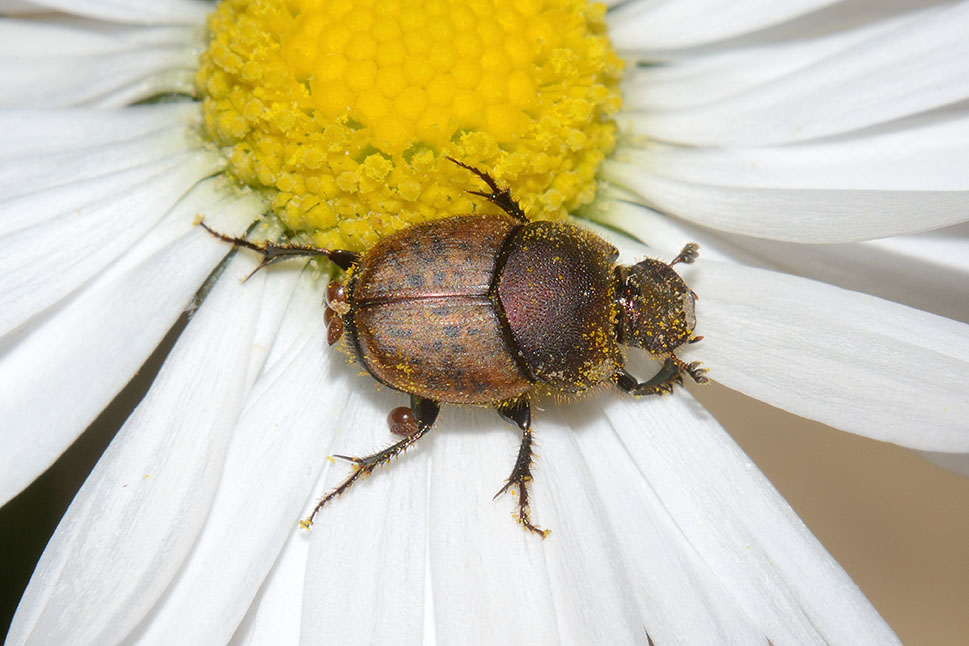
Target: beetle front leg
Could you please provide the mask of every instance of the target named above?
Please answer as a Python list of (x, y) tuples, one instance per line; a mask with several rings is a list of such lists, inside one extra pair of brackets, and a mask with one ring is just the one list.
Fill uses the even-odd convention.
[(518, 520), (521, 525), (530, 531), (539, 535), (543, 538), (547, 537), (550, 531), (541, 529), (533, 524), (530, 519), (530, 511), (528, 499), (528, 483), (532, 481), (530, 470), (532, 459), (532, 436), (530, 428), (530, 407), (527, 397), (523, 396), (515, 400), (500, 403), (496, 407), (497, 412), (505, 419), (517, 425), (522, 430), (522, 439), (518, 456), (512, 472), (505, 484), (494, 497), (496, 499), (514, 485), (518, 490)]
[(300, 521), (300, 527), (307, 530), (311, 527), (318, 512), (334, 498), (342, 494), (354, 484), (360, 477), (370, 475), (376, 467), (387, 463), (418, 441), (425, 434), (431, 429), (438, 415), (440, 407), (438, 402), (413, 396), (411, 396), (411, 409), (416, 425), (416, 430), (403, 439), (376, 453), (363, 457), (352, 457), (341, 455), (332, 456), (352, 463), (352, 472), (331, 491), (320, 500), (308, 517)]
[(681, 368), (672, 358), (667, 358), (659, 372), (646, 382), (639, 382), (638, 379), (622, 368), (615, 375), (616, 384), (619, 388), (635, 396), (671, 393), (675, 385), (682, 385)]
[(624, 369), (620, 369), (614, 376), (617, 386), (624, 391), (636, 396), (671, 393), (675, 385), (682, 385), (682, 372), (687, 373), (696, 383), (703, 384), (708, 383), (709, 379), (704, 375), (708, 370), (702, 367), (700, 362), (687, 363), (671, 354), (665, 361), (659, 372), (646, 382), (639, 382), (638, 379)]
[[(705, 384), (709, 383), (709, 379), (705, 374), (708, 370), (702, 367), (702, 362), (696, 361), (688, 363), (671, 354), (670, 359), (676, 363), (680, 371), (685, 372), (698, 384)], [(703, 338), (698, 336), (698, 339)]]

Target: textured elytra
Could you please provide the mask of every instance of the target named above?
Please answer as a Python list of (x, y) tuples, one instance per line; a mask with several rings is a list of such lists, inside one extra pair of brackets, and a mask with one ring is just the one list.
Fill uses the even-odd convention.
[(349, 284), (352, 315), (349, 319), (351, 339), (364, 366), (379, 380), (399, 390), (433, 400), (454, 403), (483, 404), (513, 398), (527, 391), (532, 385), (517, 365), (490, 295), (503, 244), (516, 225), (502, 216), (457, 216), (419, 225), (382, 240), (363, 256)]
[(354, 273), (352, 296), (354, 306), (365, 306), (379, 301), (429, 297), (435, 295), (451, 295), (486, 296), (492, 281), (502, 244), (515, 225), (506, 218), (491, 216), (459, 216), (443, 220), (417, 225), (399, 234), (390, 236), (380, 241), (367, 252)]
[(357, 307), (353, 313), (353, 328), (361, 359), (372, 374), (381, 381), (402, 391), (437, 401), (465, 404), (486, 404), (516, 397), (530, 389), (531, 384), (516, 365), (507, 343), (503, 336), (495, 310), (490, 300), (485, 296), (395, 300), (375, 306)]

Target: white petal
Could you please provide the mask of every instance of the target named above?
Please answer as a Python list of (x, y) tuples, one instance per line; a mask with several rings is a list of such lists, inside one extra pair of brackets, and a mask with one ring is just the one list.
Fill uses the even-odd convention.
[[(653, 628), (639, 599), (629, 592), (638, 585), (627, 564), (620, 556), (621, 540), (603, 508), (603, 503), (596, 486), (599, 479), (615, 477), (611, 472), (597, 472), (585, 461), (577, 443), (577, 435), (584, 433), (588, 417), (578, 415), (579, 407), (549, 404), (545, 412), (536, 410), (532, 417), (536, 440), (536, 463), (533, 469), (533, 511), (552, 532), (542, 545), (549, 578), (549, 586), (562, 643), (581, 645), (588, 644), (642, 643), (647, 632), (654, 637)], [(586, 415), (601, 416), (601, 407), (593, 406), (581, 409)], [(510, 471), (513, 461), (506, 458), (505, 469)], [(661, 602), (679, 603), (668, 597)], [(611, 391), (603, 400), (610, 402)]]
[(943, 468), (969, 478), (969, 453), (944, 453), (921, 451), (915, 452), (926, 460)]
[[(301, 635), (303, 644), (317, 644), (323, 635), (331, 643), (418, 644), (422, 642), (428, 534), (435, 530), (428, 522), (428, 463), (437, 432), (444, 427), (440, 425), (406, 454), (367, 478), (320, 512), (309, 536), (311, 553), (306, 576)], [(349, 399), (335, 424), (329, 452), (361, 457), (399, 440), (389, 433), (386, 421), (388, 411), (408, 403), (405, 395), (387, 390), (375, 393), (371, 377), (357, 377), (355, 368), (338, 377), (331, 396)], [(313, 496), (322, 495), (350, 472), (349, 464), (339, 461), (329, 464), (326, 485), (318, 485)]]
[[(173, 124), (167, 128), (143, 135), (134, 140), (114, 142), (101, 146), (93, 145), (83, 150), (69, 150), (36, 154), (19, 154), (8, 161), (9, 165), (0, 178), (0, 190), (5, 197), (6, 208), (28, 222), (32, 220), (17, 205), (16, 198), (49, 191), (54, 188), (66, 185), (77, 185), (88, 180), (113, 178), (117, 181), (130, 176), (122, 171), (140, 171), (142, 179), (147, 179), (157, 172), (155, 163), (193, 148), (197, 142), (183, 124)], [(138, 181), (137, 177), (130, 179), (131, 185), (137, 185)], [(89, 189), (95, 182), (86, 182)]]
[[(661, 65), (652, 65), (632, 70), (623, 84), (623, 105), (626, 110), (662, 110), (692, 108), (718, 101), (790, 74), (831, 56), (871, 37), (917, 18), (919, 13), (901, 15), (851, 28), (842, 23), (836, 31), (818, 36), (811, 31), (797, 31), (792, 39), (776, 39), (746, 47), (730, 46), (712, 48), (709, 52), (682, 54)], [(648, 40), (626, 44), (639, 50), (651, 48)], [(626, 54), (635, 58), (635, 52)]]
[[(694, 644), (743, 645), (763, 642), (764, 632), (759, 622), (747, 614), (736, 599), (731, 585), (718, 579), (695, 551), (648, 480), (650, 474), (641, 470), (610, 425), (604, 422), (602, 410), (620, 403), (611, 401), (617, 394), (607, 393), (602, 397), (559, 412), (555, 417), (568, 416), (574, 429), (556, 428), (555, 433), (572, 439), (591, 471), (591, 482), (605, 515), (604, 524), (610, 527), (617, 543), (619, 553), (611, 557), (622, 565), (628, 584), (626, 592), (639, 607), (645, 628), (656, 644)], [(677, 422), (660, 415), (651, 406), (652, 400), (637, 401), (638, 417), (652, 419), (672, 429)], [(693, 423), (710, 424), (714, 433), (722, 432), (706, 415), (700, 414)], [(540, 477), (535, 486), (540, 492), (546, 482)], [(543, 432), (542, 436), (546, 445), (553, 432)], [(545, 451), (541, 463), (553, 462)], [(642, 433), (641, 423), (637, 423), (634, 432)]]
[[(249, 611), (229, 643), (230, 646), (260, 646), (268, 644), (275, 646), (298, 646), (304, 594), (303, 586), (307, 569), (307, 559), (309, 551), (309, 542), (303, 534), (294, 532), (287, 542)], [(318, 608), (307, 608), (311, 613), (322, 609)]]
[(515, 465), (520, 433), (489, 411), (458, 411), (443, 422), (435, 440), (445, 448), (432, 454), (431, 524), (432, 532), (430, 551), (437, 631), (441, 643), (491, 644), (516, 642), (514, 634), (528, 634), (530, 643), (546, 644), (638, 643), (645, 635), (642, 615), (627, 593), (631, 583), (616, 556), (616, 541), (604, 518), (591, 485), (594, 479), (572, 442), (572, 429), (544, 411), (555, 403), (538, 401), (533, 404), (534, 456), (531, 508), (534, 523), (552, 532), (545, 540), (521, 528), (514, 520), (518, 494), (508, 492), (492, 501), (492, 494), (501, 487)]
[(43, 14), (32, 19), (0, 20), (0, 57), (29, 59), (33, 57), (44, 58), (72, 55), (76, 56), (149, 50), (153, 47), (181, 47), (198, 38), (199, 26), (181, 25), (150, 27), (140, 26), (122, 26), (115, 24), (84, 21), (62, 14)]
[(969, 266), (959, 266), (958, 262), (969, 263), (969, 241), (956, 236), (922, 234), (918, 236), (898, 236), (894, 238), (839, 245), (809, 245), (763, 240), (740, 236), (729, 236), (729, 242), (769, 262), (771, 268), (872, 295), (969, 324)]
[(9, 42), (0, 49), (0, 107), (54, 107), (89, 104), (105, 106), (121, 106), (165, 92), (192, 94), (199, 47), (204, 44), (199, 31), (188, 27), (144, 28), (110, 33), (64, 24), (18, 20), (0, 22), (0, 35)]
[[(205, 213), (216, 220), (226, 210), (230, 217), (220, 221), (250, 222), (261, 211), (262, 202), (252, 197), (222, 201), (224, 192), (207, 181), (195, 189), (151, 232), (62, 308), (53, 313), (0, 358), (0, 418), (6, 420), (1, 434), (6, 449), (0, 459), (0, 504), (7, 501), (40, 474), (66, 449), (137, 371), (194, 296), (199, 286), (227, 252), (227, 246), (199, 229), (191, 229), (195, 213)], [(71, 406), (51, 406), (50, 401), (71, 402)]]
[(776, 80), (718, 101), (683, 110), (656, 110), (624, 113), (635, 133), (655, 139), (691, 145), (757, 145), (802, 141), (855, 130), (956, 103), (969, 97), (969, 68), (961, 63), (969, 57), (969, 40), (964, 38), (965, 26), (969, 20), (969, 3), (963, 2), (937, 8), (916, 20), (909, 22)]
[[(555, 644), (567, 639), (558, 625), (550, 575), (542, 539), (523, 531), (512, 518), (516, 498), (507, 494), (493, 501), (492, 497), (508, 477), (518, 452), (519, 434), (489, 411), (451, 407), (443, 409), (436, 434), (433, 445), (429, 510), (431, 575), (437, 636), (440, 643), (477, 645), (517, 643), (524, 634), (535, 644)], [(542, 527), (553, 523), (552, 510), (536, 508), (533, 520)]]
[(969, 373), (969, 326), (873, 297), (793, 276), (729, 264), (708, 262), (690, 269), (685, 278), (700, 296), (698, 307), (699, 329), (706, 339), (691, 350), (691, 357), (705, 359), (714, 380), (778, 407), (837, 428), (918, 449), (965, 453), (969, 447), (969, 398), (962, 376)]
[[(73, 502), (36, 568), (8, 636), (9, 644), (117, 644), (158, 601), (193, 544), (210, 510), (233, 427), (251, 382), (247, 381), (250, 363), (263, 360), (259, 348), (273, 332), (259, 327), (263, 277), (259, 274), (243, 286), (240, 281), (256, 264), (250, 256), (236, 259), (202, 305), (176, 345), (146, 397), (120, 431)], [(230, 326), (225, 323), (229, 311), (234, 314)]]
[[(142, 236), (197, 182), (218, 170), (220, 162), (215, 153), (201, 150), (171, 157), (165, 162), (171, 166), (139, 186), (90, 202), (70, 202), (61, 206), (62, 214), (19, 230), (0, 236), (0, 271), (9, 279), (0, 286), (0, 335), (9, 332), (61, 299), (101, 271)], [(39, 202), (50, 201), (59, 191), (51, 191), (49, 195), (38, 198)]]
[(52, 190), (30, 191), (29, 187), (22, 188), (28, 192), (0, 201), (0, 234), (5, 236), (74, 214), (75, 218), (92, 205), (110, 204), (122, 195), (136, 194), (152, 181), (156, 181), (184, 161), (185, 151), (155, 159), (134, 167), (117, 169), (105, 168), (102, 175), (75, 181), (51, 170), (47, 181), (53, 184)]
[[(289, 297), (288, 307), (266, 303), (264, 315), (282, 318), (282, 323), (233, 433), (218, 489), (209, 514), (189, 556), (159, 604), (129, 639), (130, 644), (167, 644), (174, 633), (186, 643), (209, 644), (227, 643), (241, 622), (287, 540), (297, 531), (297, 523), (308, 493), (321, 472), (330, 438), (325, 421), (340, 414), (339, 400), (331, 402), (330, 366), (344, 359), (326, 350), (321, 303), (323, 285), (303, 274)], [(294, 268), (281, 268), (268, 274), (267, 283), (283, 282), (285, 273), (295, 274)]]
[[(751, 263), (752, 256), (738, 259), (723, 250), (732, 251), (727, 244), (711, 244), (712, 240), (721, 243), (720, 232), (711, 232), (680, 220), (674, 219), (636, 203), (611, 199), (598, 200), (593, 208), (584, 213), (592, 221), (576, 219), (576, 224), (593, 228), (596, 232), (609, 240), (620, 252), (619, 262), (633, 265), (645, 256), (672, 259), (687, 242), (695, 241), (702, 245), (701, 256), (704, 260), (711, 259)], [(596, 222), (606, 226), (597, 227)]]
[(197, 102), (158, 106), (143, 106), (121, 110), (78, 109), (24, 112), (20, 111), (0, 111), (0, 125), (12, 132), (0, 144), (0, 184), (9, 189), (0, 199), (0, 235), (21, 230), (66, 214), (77, 215), (81, 208), (96, 203), (117, 200), (117, 195), (129, 196), (138, 193), (139, 187), (179, 164), (178, 154), (198, 149), (200, 141), (189, 133), (201, 125), (201, 112)]
[(0, 12), (10, 15), (25, 13), (34, 13), (38, 11), (38, 5), (35, 4), (26, 0), (0, 0)]
[(643, 42), (651, 50), (681, 48), (728, 38), (779, 23), (832, 4), (838, 0), (789, 0), (781, 3), (768, 0), (748, 0), (744, 2), (730, 2), (719, 0), (680, 0), (676, 2), (631, 2), (609, 11), (610, 38), (619, 49), (634, 50), (643, 47)]
[[(0, 142), (0, 159), (6, 160), (85, 150), (138, 139), (177, 125), (187, 128), (201, 125), (201, 113), (198, 102), (132, 106), (121, 109), (88, 109), (78, 108), (49, 111), (25, 110), (0, 110), (0, 126), (5, 133)], [(70, 178), (70, 170), (52, 166), (49, 172), (58, 173)]]
[(855, 190), (825, 190), (821, 189), (720, 186), (690, 183), (663, 177), (633, 164), (607, 160), (601, 170), (602, 178), (634, 191), (650, 206), (708, 227), (741, 234), (787, 241), (823, 243), (848, 242), (930, 230), (969, 220), (969, 191)]
[(659, 176), (688, 183), (727, 187), (848, 190), (861, 189), (924, 191), (952, 191), (969, 189), (969, 174), (960, 162), (969, 158), (969, 111), (949, 117), (892, 129), (886, 132), (865, 133), (839, 139), (778, 147), (750, 148), (689, 148), (665, 145), (652, 145), (639, 149), (631, 148), (618, 150), (615, 157), (627, 163), (638, 165)]
[[(688, 394), (679, 391), (673, 396), (643, 401), (624, 400), (606, 408), (606, 417), (669, 515), (679, 541), (689, 542), (696, 559), (709, 569), (709, 575), (728, 589), (747, 616), (737, 620), (750, 619), (773, 644), (883, 645), (900, 643), (855, 585), (806, 528), (750, 460)], [(692, 607), (668, 608), (670, 632), (693, 620)]]
[(969, 274), (969, 256), (966, 252), (969, 247), (969, 227), (964, 224), (918, 236), (901, 236), (871, 241), (870, 246), (901, 256), (931, 262), (947, 271), (962, 274)]
[(60, 10), (73, 14), (112, 21), (142, 24), (202, 24), (207, 14), (213, 10), (210, 4), (197, 0), (154, 0), (147, 4), (138, 0), (30, 0), (38, 5)]

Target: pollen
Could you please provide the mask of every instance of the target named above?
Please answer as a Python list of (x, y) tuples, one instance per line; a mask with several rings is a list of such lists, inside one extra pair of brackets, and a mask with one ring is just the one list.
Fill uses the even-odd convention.
[(615, 145), (616, 127), (611, 118), (620, 107), (619, 80), (623, 66), (607, 38), (603, 5), (571, 0), (223, 0), (209, 18), (209, 46), (201, 57), (196, 83), (203, 101), (206, 135), (224, 149), (230, 173), (241, 183), (268, 192), (274, 215), (291, 235), (321, 247), (363, 250), (388, 233), (425, 220), (463, 213), (492, 212), (497, 207), (471, 194), (468, 175), (445, 158), (450, 157), (485, 170), (513, 192), (530, 219), (560, 219), (595, 198), (597, 168)]

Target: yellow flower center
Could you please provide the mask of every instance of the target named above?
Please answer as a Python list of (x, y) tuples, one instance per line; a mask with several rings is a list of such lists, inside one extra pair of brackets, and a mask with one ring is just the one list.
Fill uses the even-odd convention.
[(568, 0), (223, 0), (209, 19), (210, 45), (201, 58), (197, 79), (208, 135), (227, 150), (230, 171), (243, 183), (273, 190), (273, 210), (294, 235), (306, 235), (316, 246), (361, 250), (392, 231), (429, 219), (496, 208), (464, 191), (485, 188), (475, 177), (444, 159), (449, 156), (486, 171), (512, 190), (530, 218), (556, 219), (594, 199), (595, 172), (614, 145), (615, 124), (608, 118), (620, 108), (618, 82), (622, 67), (605, 34), (604, 5)]

